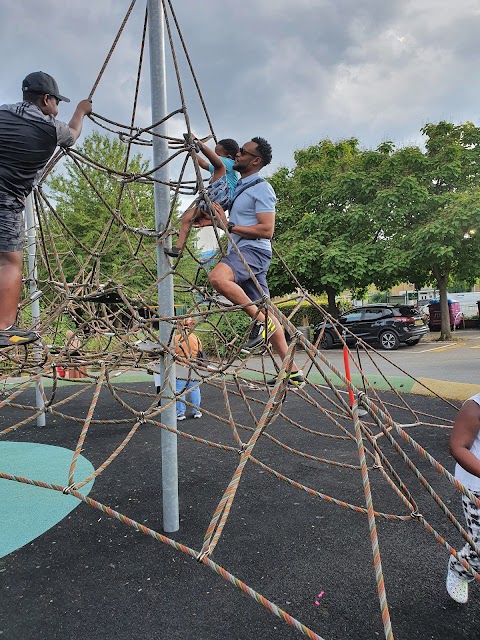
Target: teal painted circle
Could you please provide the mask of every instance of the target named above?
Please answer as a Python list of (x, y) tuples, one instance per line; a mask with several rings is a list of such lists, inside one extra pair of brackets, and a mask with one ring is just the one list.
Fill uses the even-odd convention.
[[(57, 491), (0, 478), (0, 558), (5, 556), (37, 538), (59, 522), (82, 502), (78, 499)], [(16, 442), (0, 442), (0, 472), (64, 486), (68, 484), (68, 474), (73, 455), (72, 451), (60, 447), (36, 443)], [(81, 455), (76, 462), (75, 479), (78, 483), (93, 472), (94, 466)], [(93, 481), (81, 489), (81, 493), (87, 496), (93, 485)]]

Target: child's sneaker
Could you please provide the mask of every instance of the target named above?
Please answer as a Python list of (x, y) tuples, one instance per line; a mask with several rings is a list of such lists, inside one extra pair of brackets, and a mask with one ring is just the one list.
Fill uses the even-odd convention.
[(454, 557), (451, 557), (448, 564), (448, 569), (446, 581), (446, 589), (451, 598), (458, 603), (463, 604), (467, 603), (468, 599), (468, 581), (460, 577), (457, 573), (452, 570), (451, 565)]
[(15, 325), (11, 325), (8, 329), (0, 330), (0, 348), (4, 347), (29, 344), (40, 339), (40, 334), (35, 331), (26, 331), (21, 329)]
[(256, 322), (251, 330), (250, 335), (248, 339), (245, 344), (245, 349), (250, 350), (254, 349), (264, 344), (273, 334), (277, 329), (277, 328), (271, 317), (268, 317), (267, 322), (267, 326), (265, 329), (265, 322)]
[[(305, 379), (302, 371), (300, 370), (295, 372), (291, 372), (288, 376), (288, 385), (294, 386), (298, 388), (302, 388), (305, 384)], [(278, 380), (278, 376), (267, 380), (267, 385), (271, 387), (275, 386)], [(287, 375), (285, 372), (283, 376), (284, 379)]]
[(186, 415), (184, 413), (180, 413), (178, 414), (177, 415), (177, 421), (182, 421), (186, 419)]
[(196, 419), (202, 418), (202, 414), (203, 415), (200, 411), (197, 411), (193, 413), (193, 418)]

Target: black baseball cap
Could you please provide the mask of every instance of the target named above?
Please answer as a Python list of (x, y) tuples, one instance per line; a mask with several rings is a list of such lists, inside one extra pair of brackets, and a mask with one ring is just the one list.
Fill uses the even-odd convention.
[(34, 72), (26, 76), (22, 83), (22, 91), (29, 91), (42, 94), (46, 94), (54, 96), (60, 101), (70, 102), (70, 99), (60, 95), (58, 85), (54, 78), (45, 72), (40, 71)]

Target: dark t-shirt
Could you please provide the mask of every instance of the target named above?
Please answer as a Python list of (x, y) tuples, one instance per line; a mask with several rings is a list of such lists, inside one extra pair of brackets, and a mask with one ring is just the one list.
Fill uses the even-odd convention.
[(55, 150), (56, 146), (71, 146), (74, 142), (72, 133), (65, 123), (56, 121), (52, 116), (45, 116), (37, 106), (27, 102), (11, 105), (0, 105), (0, 205), (22, 206), (24, 199), (31, 192), (36, 175), (43, 169)]

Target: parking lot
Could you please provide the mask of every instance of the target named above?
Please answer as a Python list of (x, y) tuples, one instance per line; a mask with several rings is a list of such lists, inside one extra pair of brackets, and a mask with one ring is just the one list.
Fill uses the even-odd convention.
[[(439, 332), (433, 332), (423, 338), (419, 344), (412, 346), (401, 345), (396, 351), (382, 351), (377, 344), (371, 345), (379, 351), (374, 357), (375, 362), (384, 374), (392, 376), (403, 375), (402, 371), (415, 378), (430, 378), (449, 382), (480, 385), (480, 372), (479, 368), (480, 352), (480, 330), (457, 330), (451, 342), (438, 342)], [(336, 367), (343, 369), (343, 354), (340, 346), (321, 351)], [(360, 360), (361, 366), (366, 375), (377, 374), (379, 370), (360, 349)], [(351, 347), (352, 354), (358, 360), (356, 348)], [(306, 362), (305, 354), (299, 354), (298, 358)]]

